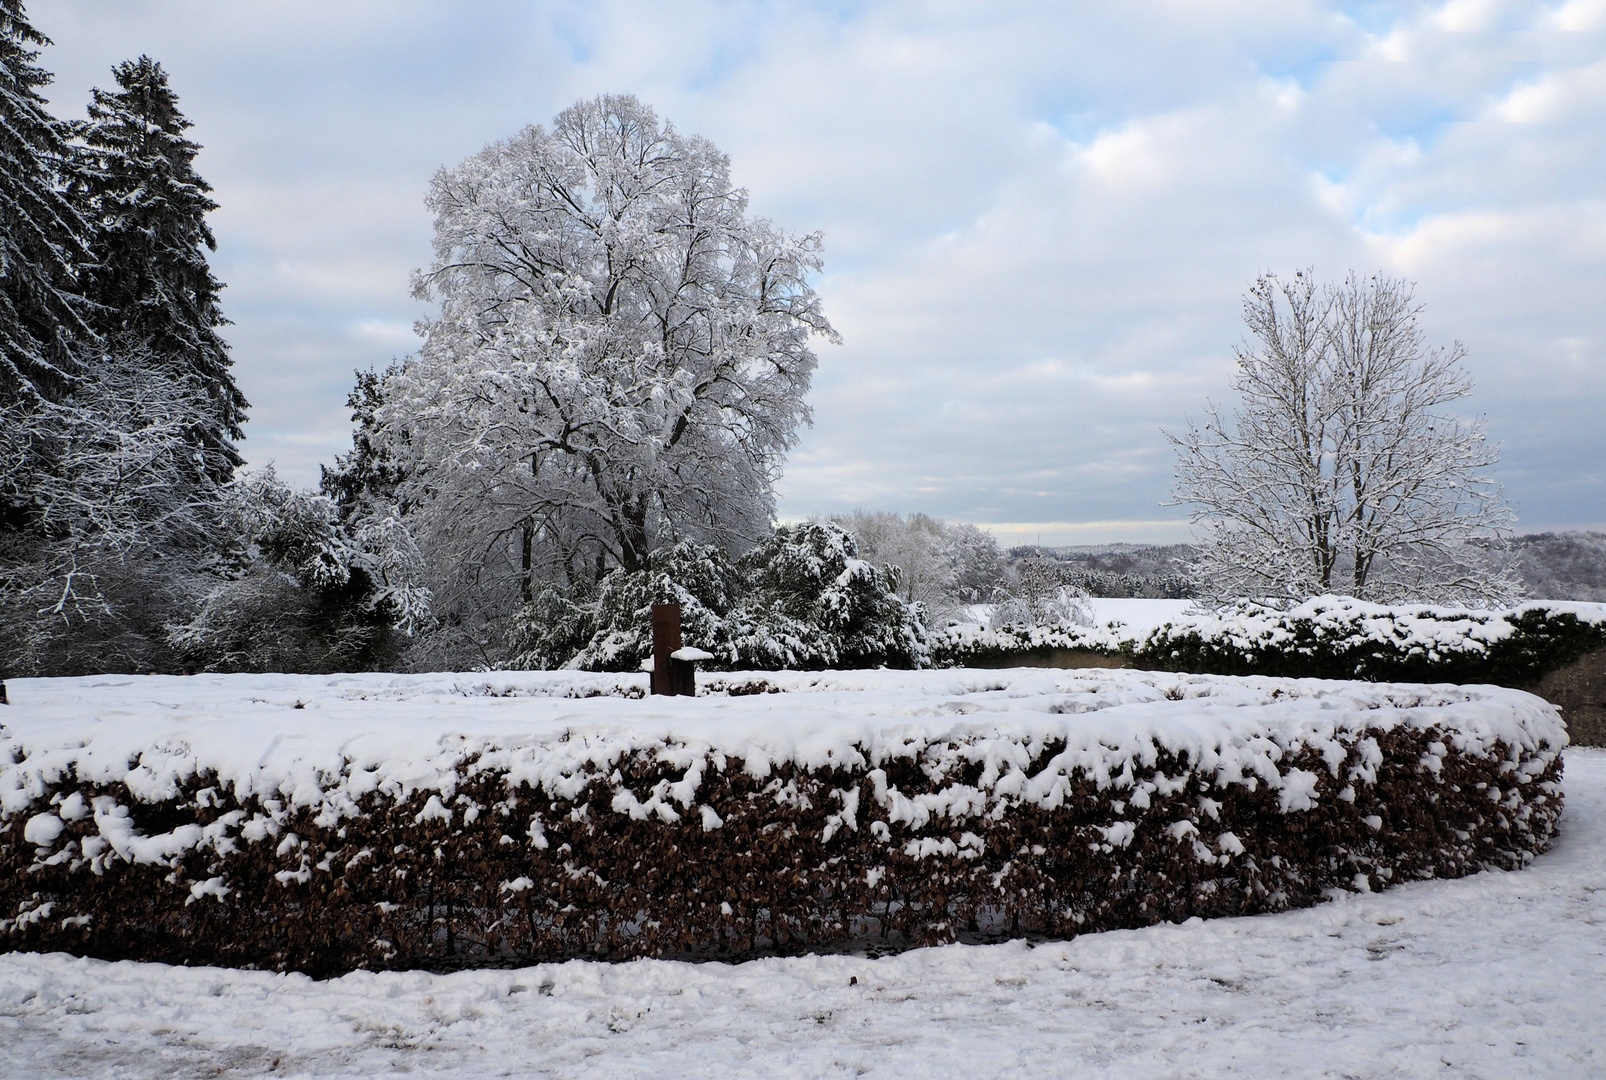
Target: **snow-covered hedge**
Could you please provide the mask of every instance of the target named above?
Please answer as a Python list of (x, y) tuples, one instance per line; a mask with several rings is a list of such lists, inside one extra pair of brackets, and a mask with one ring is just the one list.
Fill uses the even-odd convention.
[(1221, 674), (1513, 685), (1527, 686), (1592, 649), (1606, 645), (1606, 604), (1536, 602), (1499, 612), (1427, 606), (1387, 606), (1331, 596), (1314, 598), (1283, 613), (1250, 604), (1217, 613), (1186, 616), (1142, 634), (1132, 634), (1120, 625), (984, 629), (959, 625), (933, 634), (932, 656), (940, 665), (997, 664), (1051, 650), (1081, 651), (1121, 658), (1139, 668)]
[(553, 673), (477, 676), (225, 676), (15, 681), (0, 731), (0, 947), (333, 972), (358, 967), (449, 967), (587, 955), (735, 956), (855, 945), (879, 948), (1030, 933), (1054, 936), (1182, 918), (1267, 911), (1314, 903), (1331, 889), (1375, 889), (1398, 881), (1523, 865), (1548, 845), (1561, 809), (1562, 726), (1553, 707), (1516, 690), (1145, 674), (1019, 670), (718, 675), (705, 679), (703, 697), (643, 699), (644, 677)]

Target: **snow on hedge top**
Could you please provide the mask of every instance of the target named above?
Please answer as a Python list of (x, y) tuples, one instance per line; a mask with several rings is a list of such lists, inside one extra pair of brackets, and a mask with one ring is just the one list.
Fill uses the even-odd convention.
[[(1548, 762), (1567, 741), (1556, 708), (1526, 693), (1489, 686), (1423, 686), (1109, 671), (951, 670), (712, 675), (700, 678), (703, 697), (645, 697), (647, 676), (577, 673), (130, 676), (14, 680), (11, 705), (0, 708), (0, 814), (17, 815), (74, 772), (82, 782), (125, 784), (137, 801), (171, 798), (191, 777), (209, 772), (238, 795), (315, 809), (330, 821), (358, 812), (356, 800), (375, 790), (397, 798), (424, 791), (452, 796), (460, 771), (496, 770), (569, 799), (631, 751), (644, 751), (685, 772), (688, 791), (668, 793), (690, 806), (706, 760), (722, 769), (730, 757), (761, 778), (778, 762), (864, 770), (923, 752), (983, 763), (982, 785), (997, 797), (1055, 802), (1068, 775), (1092, 775), (1101, 786), (1132, 787), (1134, 769), (1154, 762), (1158, 749), (1183, 752), (1219, 783), (1284, 785), (1277, 764), (1292, 748), (1317, 747), (1335, 770), (1358, 735), (1401, 725), (1442, 727), (1458, 750), (1482, 754), (1498, 740)], [(1067, 748), (1030, 778), (1024, 771), (1044, 745), (1063, 739)]]

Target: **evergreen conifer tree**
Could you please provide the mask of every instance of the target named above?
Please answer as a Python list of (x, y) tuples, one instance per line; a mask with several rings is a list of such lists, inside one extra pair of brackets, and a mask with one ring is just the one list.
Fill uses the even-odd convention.
[(228, 347), (217, 331), (227, 323), (218, 304), (221, 284), (212, 274), (206, 254), (217, 247), (204, 216), (218, 205), (209, 198), (210, 186), (194, 171), (193, 160), (201, 147), (183, 135), (190, 126), (160, 64), (145, 56), (113, 67), (117, 91), (93, 90), (88, 122), (79, 129), (87, 162), (77, 178), (85, 214), (95, 229), (96, 263), (85, 276), (85, 292), (98, 306), (99, 328), (114, 350), (175, 379), (193, 379), (203, 389), (208, 406), (194, 420), (189, 439), (204, 456), (205, 470), (217, 481), (227, 480), (241, 460), (230, 440), (241, 438), (247, 403), (233, 379)]
[(384, 433), (377, 414), (384, 404), (384, 383), (386, 378), (404, 366), (398, 361), (385, 371), (356, 370), (356, 384), (346, 399), (355, 425), (352, 451), (337, 456), (334, 467), (321, 466), (320, 492), (340, 506), (342, 521), (350, 518), (367, 504), (375, 502), (397, 503), (399, 485), (407, 477), (384, 442)]
[[(63, 189), (73, 156), (69, 126), (48, 113), (40, 89), (51, 82), (51, 75), (35, 64), (39, 48), (50, 42), (27, 21), (21, 0), (0, 0), (0, 409), (9, 414), (59, 399), (72, 384), (85, 346), (95, 338), (76, 277), (89, 260), (88, 229)], [(16, 414), (8, 422), (21, 423)]]

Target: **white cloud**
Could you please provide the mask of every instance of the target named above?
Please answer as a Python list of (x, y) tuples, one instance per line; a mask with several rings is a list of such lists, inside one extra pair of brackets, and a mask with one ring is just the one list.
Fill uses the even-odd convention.
[(1539, 24), (1547, 29), (1574, 33), (1606, 30), (1606, 0), (1571, 0), (1553, 11), (1546, 13)]

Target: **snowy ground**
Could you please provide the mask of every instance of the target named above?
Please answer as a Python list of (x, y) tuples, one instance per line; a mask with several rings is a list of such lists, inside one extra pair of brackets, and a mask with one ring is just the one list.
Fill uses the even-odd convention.
[(1195, 601), (1135, 598), (1091, 598), (1088, 603), (1092, 610), (1093, 623), (1100, 626), (1113, 622), (1121, 623), (1130, 637), (1140, 640), (1158, 626), (1182, 619), (1185, 613), (1194, 609)]
[(1285, 914), (1088, 935), (1065, 944), (938, 947), (875, 960), (852, 957), (774, 959), (735, 966), (642, 961), (619, 965), (577, 962), (514, 971), (353, 975), (320, 983), (298, 976), (16, 954), (0, 956), (0, 1077), (395, 1076), (727, 1077), (731, 1076), (1040, 1077), (1601, 1077), (1606, 1071), (1606, 751), (1574, 749), (1567, 753), (1567, 812), (1556, 847), (1525, 871), (1409, 885)]

